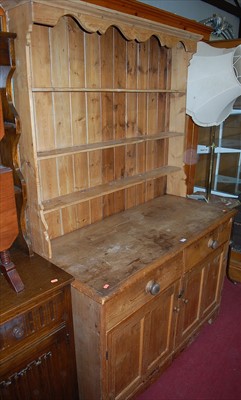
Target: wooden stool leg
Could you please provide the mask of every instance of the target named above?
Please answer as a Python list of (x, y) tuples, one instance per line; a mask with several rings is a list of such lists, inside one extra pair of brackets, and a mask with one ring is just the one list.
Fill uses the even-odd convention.
[(24, 285), (15, 267), (15, 265), (11, 260), (10, 254), (8, 250), (5, 250), (0, 252), (0, 266), (1, 272), (2, 272), (9, 283), (17, 293), (24, 289)]

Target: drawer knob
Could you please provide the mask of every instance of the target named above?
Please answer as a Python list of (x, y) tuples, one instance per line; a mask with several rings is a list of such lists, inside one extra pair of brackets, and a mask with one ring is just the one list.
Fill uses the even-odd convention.
[(219, 245), (218, 241), (217, 240), (209, 239), (208, 243), (208, 247), (213, 249), (217, 249)]
[(22, 327), (16, 326), (15, 326), (12, 331), (13, 335), (16, 339), (19, 339), (23, 337), (24, 333), (24, 329)]
[(153, 295), (157, 295), (160, 291), (160, 284), (152, 280), (153, 281), (149, 281), (146, 286), (146, 292), (149, 293)]

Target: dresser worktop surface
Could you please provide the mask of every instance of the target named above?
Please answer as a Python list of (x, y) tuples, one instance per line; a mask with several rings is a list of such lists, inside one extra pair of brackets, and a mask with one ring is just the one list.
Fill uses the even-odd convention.
[(221, 205), (211, 205), (201, 201), (192, 200), (174, 196), (165, 195), (141, 205), (110, 217), (102, 221), (59, 238), (53, 240), (52, 244), (53, 254), (53, 262), (74, 276), (83, 289), (86, 288), (96, 295), (102, 297), (108, 296), (115, 292), (121, 284), (140, 271), (154, 263), (161, 262), (172, 257), (201, 236), (209, 230), (228, 220), (235, 212)]

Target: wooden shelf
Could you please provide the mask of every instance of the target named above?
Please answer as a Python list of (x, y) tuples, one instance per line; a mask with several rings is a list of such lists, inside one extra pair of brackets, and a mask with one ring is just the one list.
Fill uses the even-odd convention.
[(141, 89), (115, 88), (87, 88), (67, 87), (35, 87), (37, 88), (32, 88), (32, 92), (97, 92), (124, 93), (176, 93), (185, 94), (187, 93), (183, 90), (173, 89)]
[[(18, 73), (14, 88), (16, 106), (23, 121), (24, 132), (19, 147), (29, 200), (27, 219), (32, 231), (33, 249), (46, 257), (51, 255), (51, 240), (130, 208), (166, 194), (186, 197), (186, 179), (183, 160), (183, 152), (186, 146), (185, 131), (186, 82), (187, 70), (192, 55), (196, 50), (197, 41), (201, 39), (200, 35), (178, 29), (134, 15), (128, 15), (74, 0), (56, 0), (53, 7), (40, 0), (25, 0), (15, 8), (14, 0), (7, 0), (12, 4), (8, 10), (9, 26), (17, 35)], [(20, 19), (20, 10), (26, 18)], [(26, 47), (26, 34), (29, 39)]]
[(121, 190), (125, 189), (134, 185), (138, 184), (167, 175), (180, 171), (180, 167), (169, 166), (165, 166), (150, 171), (145, 173), (132, 176), (93, 187), (86, 190), (76, 192), (65, 195), (42, 202), (44, 214), (76, 204), (93, 199), (97, 197), (106, 195)]
[(157, 135), (145, 135), (137, 137), (130, 138), (126, 138), (95, 143), (91, 143), (78, 146), (69, 147), (40, 152), (37, 153), (38, 160), (48, 159), (65, 156), (66, 155), (77, 154), (82, 152), (99, 150), (131, 144), (135, 144), (144, 142), (149, 141), (153, 141), (180, 136), (184, 136), (184, 133), (172, 132), (162, 132)]

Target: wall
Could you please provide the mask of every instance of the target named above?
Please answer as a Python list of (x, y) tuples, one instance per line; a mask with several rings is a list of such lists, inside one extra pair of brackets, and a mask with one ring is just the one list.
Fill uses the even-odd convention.
[(142, 2), (153, 6), (173, 13), (193, 20), (200, 21), (207, 18), (211, 17), (215, 14), (226, 18), (226, 21), (230, 23), (233, 28), (234, 38), (238, 38), (239, 22), (239, 18), (206, 3), (200, 0), (173, 0), (169, 1), (165, 0), (138, 0)]

